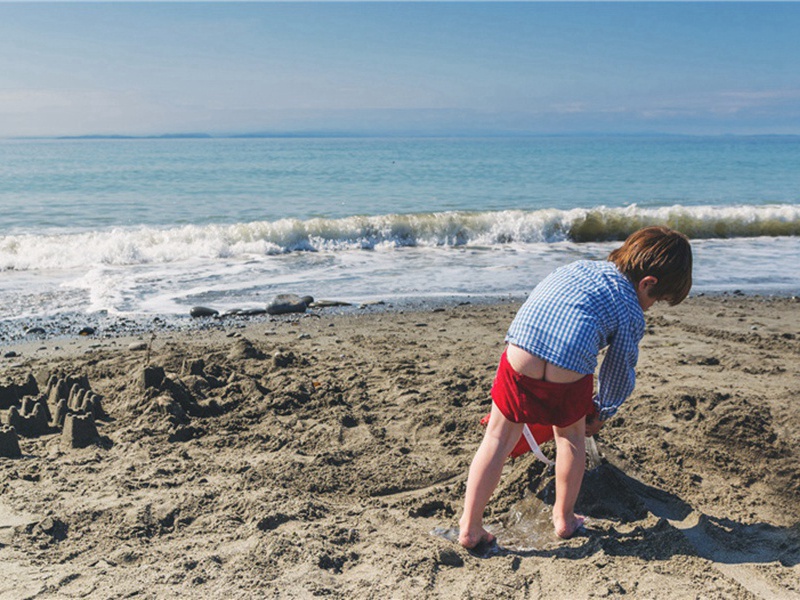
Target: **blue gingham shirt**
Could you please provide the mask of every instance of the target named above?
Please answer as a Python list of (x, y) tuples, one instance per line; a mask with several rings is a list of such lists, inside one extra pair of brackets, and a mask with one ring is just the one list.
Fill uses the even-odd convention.
[(601, 349), (609, 346), (598, 375), (598, 391), (594, 399), (602, 421), (611, 418), (633, 390), (635, 383), (635, 368), (638, 358), (638, 345), (644, 333), (645, 325), (644, 314), (631, 281), (619, 271), (614, 263), (606, 261), (578, 261), (554, 271), (535, 288), (518, 312), (507, 333), (506, 341), (554, 365), (584, 374), (594, 373)]

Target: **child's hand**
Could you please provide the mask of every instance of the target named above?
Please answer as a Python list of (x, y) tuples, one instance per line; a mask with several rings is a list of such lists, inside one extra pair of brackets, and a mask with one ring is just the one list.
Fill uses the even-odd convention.
[(595, 414), (591, 414), (586, 416), (586, 429), (585, 436), (590, 437), (598, 433), (602, 428), (604, 424), (604, 421), (601, 421)]

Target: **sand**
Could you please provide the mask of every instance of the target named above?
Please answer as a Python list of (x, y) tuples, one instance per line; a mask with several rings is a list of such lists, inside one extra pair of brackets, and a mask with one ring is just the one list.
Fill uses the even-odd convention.
[(68, 340), (16, 347), (21, 356), (0, 361), (0, 379), (20, 385), (32, 374), (43, 392), (51, 375), (79, 379), (100, 397), (108, 418), (96, 420), (99, 438), (85, 448), (74, 448), (57, 432), (18, 440), (24, 457), (0, 460), (0, 598), (393, 598), (800, 598), (800, 437), (796, 431), (800, 409), (800, 304), (794, 300), (731, 296), (691, 298), (679, 307), (655, 307), (648, 315), (636, 391), (596, 439), (604, 463), (587, 473), (578, 507), (590, 518), (585, 532), (566, 542), (555, 539), (548, 524), (553, 492), (552, 473), (529, 454), (508, 464), (486, 517), (500, 539), (500, 552), (476, 557), (445, 538), (460, 514), (467, 469), (483, 433), (478, 420), (490, 409), (489, 390), (506, 329), (518, 306), (516, 302), (364, 315), (316, 314), (204, 331), (157, 334), (145, 378), (146, 351), (129, 349), (130, 338)]

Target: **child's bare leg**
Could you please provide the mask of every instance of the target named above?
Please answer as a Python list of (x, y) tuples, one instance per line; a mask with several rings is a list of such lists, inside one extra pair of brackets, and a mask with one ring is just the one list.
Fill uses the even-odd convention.
[(507, 456), (517, 443), (523, 427), (522, 423), (514, 423), (506, 419), (493, 403), (490, 419), (482, 442), (472, 462), (468, 478), (464, 506), (464, 512), (460, 520), (460, 529), (459, 542), (463, 547), (472, 548), (482, 542), (490, 542), (495, 538), (483, 528), (483, 512), (500, 479)]
[(580, 490), (585, 469), (585, 417), (565, 428), (553, 427), (556, 445), (556, 497), (553, 510), (553, 520), (556, 533), (559, 537), (568, 538), (583, 524), (584, 518), (574, 513), (574, 507)]

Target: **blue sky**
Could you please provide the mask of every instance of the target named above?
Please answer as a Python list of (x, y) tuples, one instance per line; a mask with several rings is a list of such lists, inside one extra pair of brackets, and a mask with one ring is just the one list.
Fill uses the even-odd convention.
[(421, 133), (426, 134), (495, 133), (661, 132), (674, 133), (800, 133), (800, 3), (375, 3), (340, 3), (0, 4), (0, 136), (116, 134), (287, 132)]

